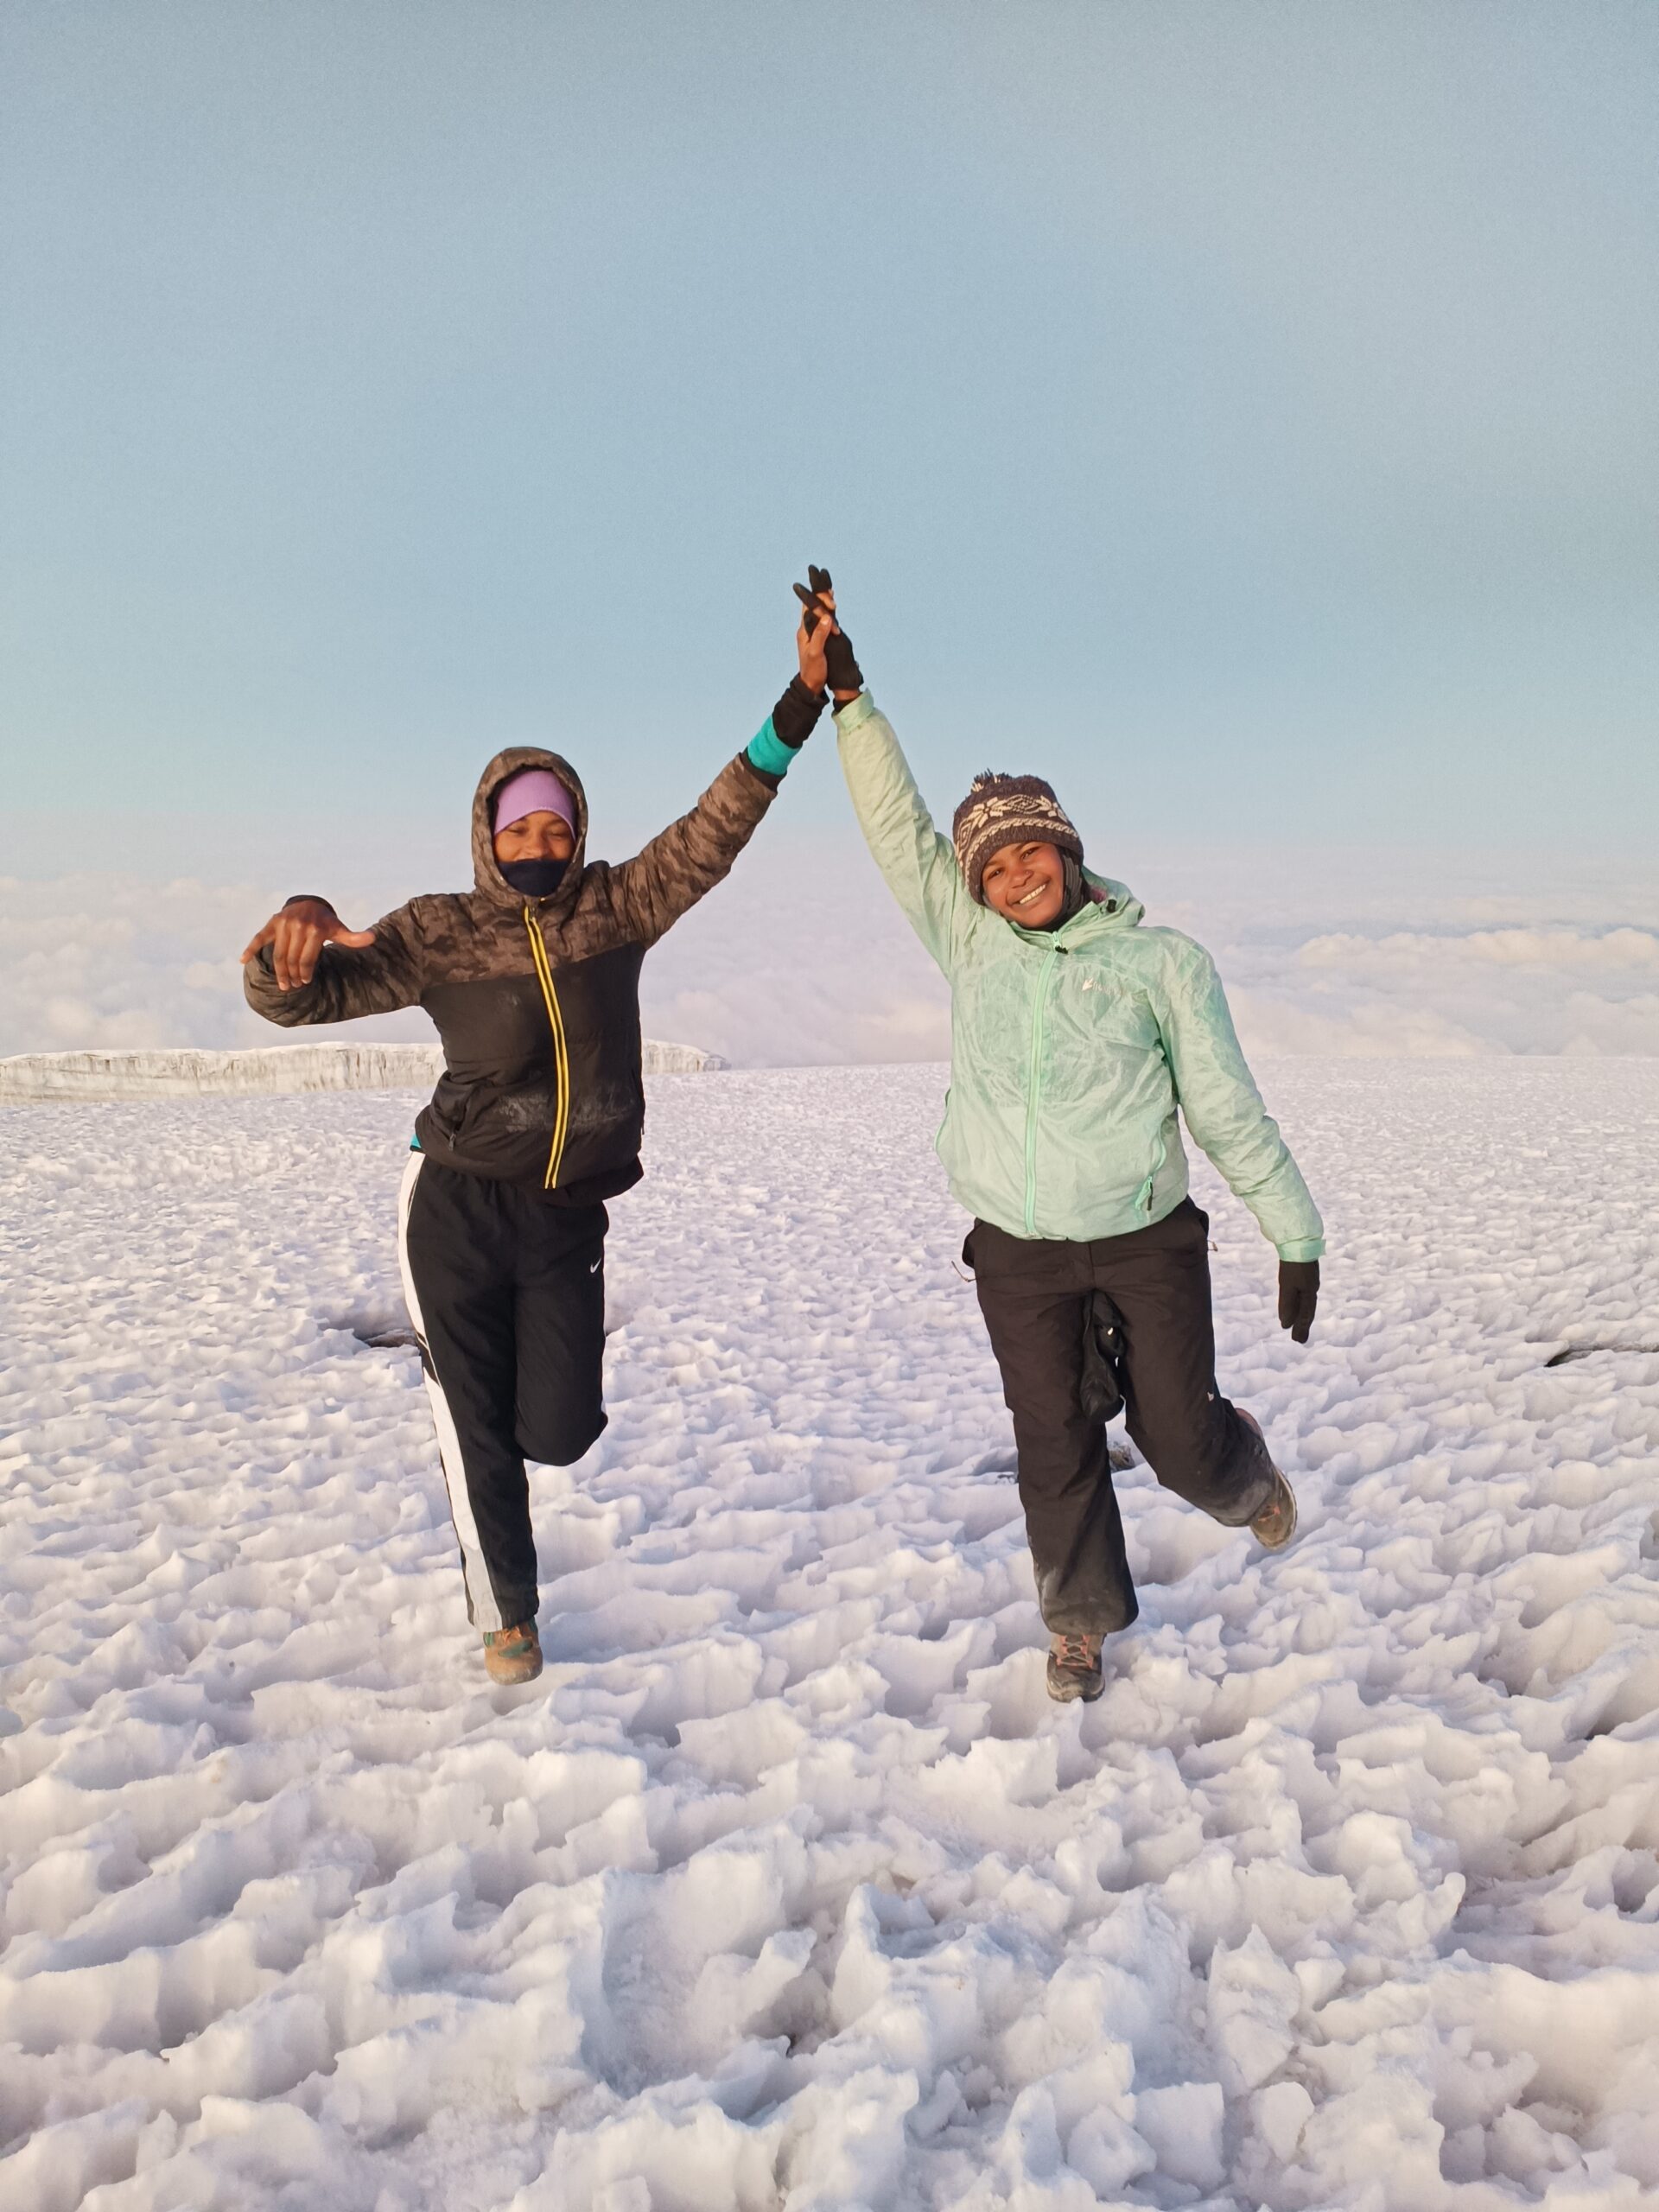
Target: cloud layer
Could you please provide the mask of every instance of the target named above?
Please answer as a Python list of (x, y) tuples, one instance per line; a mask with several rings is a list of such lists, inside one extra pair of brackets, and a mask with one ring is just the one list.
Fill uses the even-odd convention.
[[(1659, 1053), (1659, 893), (1633, 876), (1604, 878), (1568, 866), (1487, 862), (1477, 878), (1425, 858), (1387, 866), (1326, 855), (1145, 855), (1116, 862), (1148, 903), (1148, 918), (1188, 930), (1218, 959), (1247, 1050), (1344, 1056), (1461, 1057), (1506, 1053)], [(848, 838), (779, 838), (747, 854), (734, 876), (664, 940), (646, 963), (643, 1004), (650, 1033), (702, 1046), (747, 1065), (937, 1059), (948, 1052), (948, 995), (861, 849)], [(236, 952), (274, 896), (266, 887), (68, 874), (36, 881), (0, 877), (0, 1052), (132, 1046), (227, 1046), (282, 1041), (243, 1004)], [(413, 1012), (346, 1026), (351, 1035), (414, 1039), (432, 1034), (424, 1015)], [(353, 920), (385, 908), (395, 894), (382, 883), (339, 900)]]

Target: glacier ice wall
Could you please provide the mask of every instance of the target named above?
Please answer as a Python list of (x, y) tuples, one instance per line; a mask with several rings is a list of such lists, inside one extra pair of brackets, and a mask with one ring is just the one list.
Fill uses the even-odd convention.
[[(430, 1089), (443, 1068), (442, 1047), (425, 1044), (315, 1043), (242, 1050), (176, 1049), (109, 1050), (22, 1055), (0, 1059), (0, 1103), (417, 1088)], [(726, 1065), (719, 1056), (689, 1046), (646, 1039), (642, 1058), (646, 1074), (705, 1071)]]

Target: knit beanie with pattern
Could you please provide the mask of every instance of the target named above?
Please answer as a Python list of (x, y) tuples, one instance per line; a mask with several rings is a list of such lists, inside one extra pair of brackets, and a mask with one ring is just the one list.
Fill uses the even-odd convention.
[(1080, 866), (1083, 857), (1082, 840), (1048, 782), (1038, 777), (1001, 774), (987, 771), (977, 776), (953, 817), (952, 838), (957, 857), (973, 900), (983, 904), (982, 880), (985, 866), (995, 853), (1012, 844), (1031, 842), (1052, 843), (1066, 857)]

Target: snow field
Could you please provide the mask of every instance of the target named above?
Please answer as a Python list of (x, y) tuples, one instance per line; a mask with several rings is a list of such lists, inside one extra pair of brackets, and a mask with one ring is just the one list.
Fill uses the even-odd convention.
[(324, 2212), (824, 2212), (850, 2207), (1065, 2212), (1114, 2205), (1400, 2212), (1646, 2204), (1659, 2190), (1659, 1072), (1649, 1063), (1294, 1063), (1265, 1071), (1268, 1091), (1326, 1213), (1332, 1253), (1315, 1338), (1297, 1349), (1273, 1326), (1271, 1253), (1206, 1170), (1223, 1386), (1257, 1411), (1301, 1498), (1303, 1535), (1277, 1560), (1164, 1495), (1141, 1465), (1118, 1478), (1144, 1605), (1093, 1707), (1051, 1706), (999, 1387), (957, 1252), (964, 1229), (930, 1154), (938, 1070), (815, 1070), (655, 1082), (647, 1183), (613, 1206), (608, 1433), (577, 1468), (534, 1471), (548, 1673), (524, 1690), (492, 1688), (476, 1656), (416, 1361), (362, 1340), (403, 1325), (391, 1231), (408, 1094), (18, 1109), (3, 1115), (0, 1782), (0, 2202), (22, 2212), (285, 2206)]

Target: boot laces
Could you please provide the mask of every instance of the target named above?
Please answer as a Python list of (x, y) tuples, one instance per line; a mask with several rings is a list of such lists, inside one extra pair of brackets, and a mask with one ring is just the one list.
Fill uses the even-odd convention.
[(1098, 1644), (1085, 1634), (1061, 1634), (1054, 1637), (1054, 1654), (1061, 1667), (1091, 1673), (1098, 1663)]

